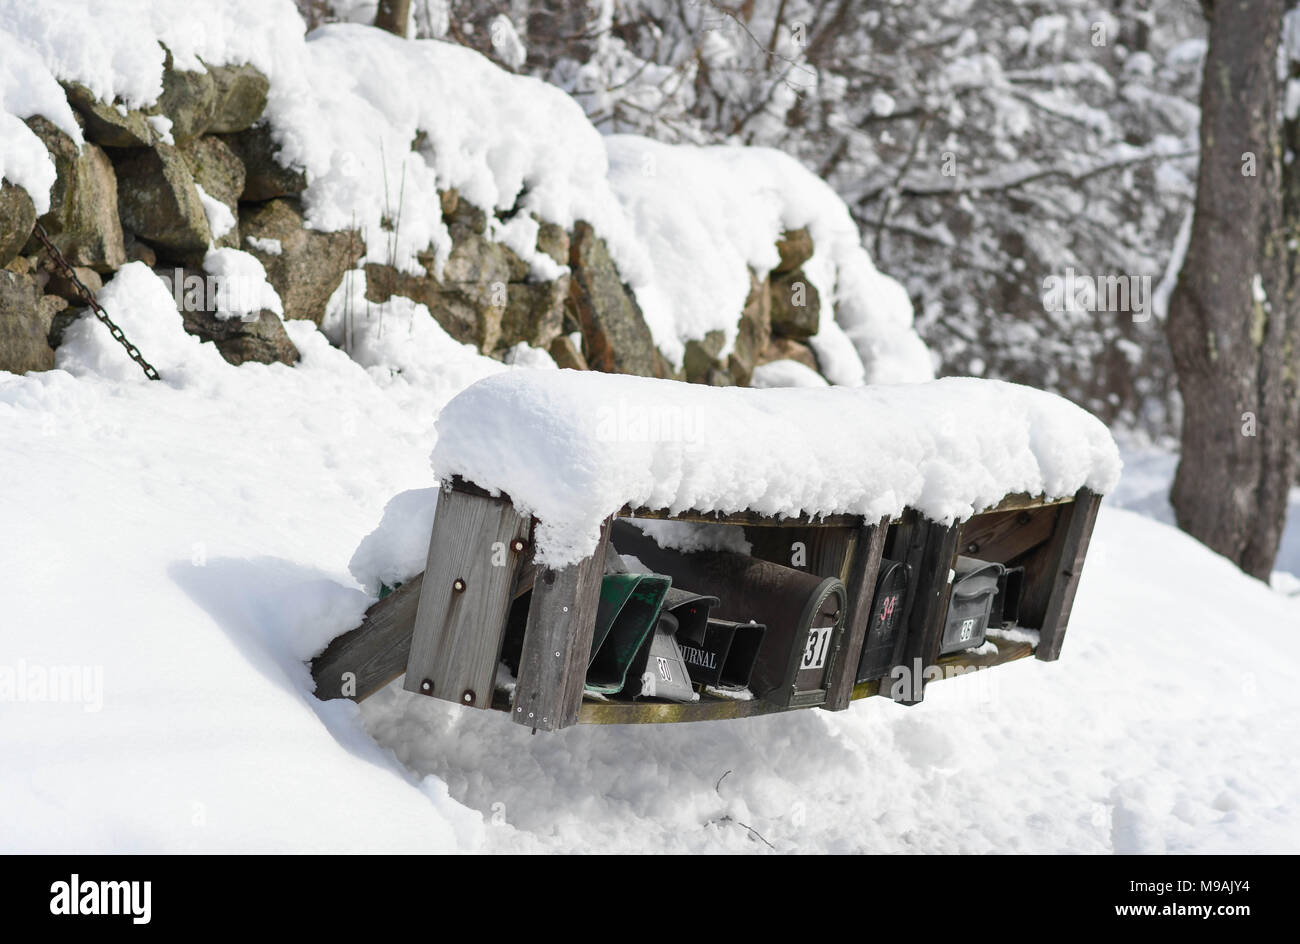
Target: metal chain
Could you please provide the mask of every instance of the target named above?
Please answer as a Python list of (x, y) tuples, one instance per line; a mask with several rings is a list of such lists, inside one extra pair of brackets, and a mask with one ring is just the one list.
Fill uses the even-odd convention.
[(72, 266), (52, 242), (41, 223), (37, 222), (35, 228), (35, 234), (54, 263), (72, 283), (99, 320), (107, 327), (111, 335), (124, 349), (130, 358), (139, 365), (149, 380), (161, 380), (160, 376), (156, 369), (148, 363), (138, 349), (127, 339), (122, 331), (113, 321), (96, 300), (92, 291), (82, 283)]

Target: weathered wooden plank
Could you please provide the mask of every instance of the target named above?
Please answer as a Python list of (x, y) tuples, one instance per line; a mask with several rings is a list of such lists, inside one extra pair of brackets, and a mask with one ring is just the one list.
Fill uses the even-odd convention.
[(982, 560), (1006, 563), (1047, 541), (1051, 536), (1057, 516), (1065, 505), (1051, 505), (1036, 508), (1011, 510), (981, 514), (963, 523), (960, 541), (961, 553)]
[(842, 577), (848, 594), (848, 606), (842, 646), (831, 669), (825, 709), (835, 711), (847, 709), (855, 686), (858, 665), (868, 632), (868, 623), (879, 569), (889, 525), (888, 518), (882, 518), (876, 525), (860, 529), (853, 543), (852, 553), (845, 558)]
[(1041, 661), (1054, 661), (1059, 658), (1085, 558), (1100, 505), (1100, 496), (1086, 489), (1081, 489), (1072, 505), (1063, 510), (1062, 517), (1045, 552), (1026, 564), (1025, 576), (1026, 598), (1022, 605), (1022, 614), (1030, 614), (1024, 621), (1026, 625), (1033, 625), (1033, 618), (1037, 618), (1041, 636), (1036, 654)]
[[(618, 517), (683, 520), (696, 522), (728, 524), (766, 528), (861, 528), (869, 525), (862, 516), (851, 514), (831, 514), (823, 516), (798, 515), (794, 516), (771, 516), (750, 511), (726, 512), (690, 510), (671, 512), (665, 509), (626, 506), (617, 513)], [(1051, 499), (1022, 493), (1016, 493), (1006, 496), (994, 505), (976, 512), (980, 515), (1006, 511), (1046, 507), (1074, 500), (1069, 496)], [(900, 524), (904, 518), (891, 518), (891, 524)]]
[(487, 707), (491, 700), (509, 603), (521, 562), (521, 553), (527, 549), (531, 520), (519, 514), (506, 499), (486, 497), (453, 487), (443, 489), (439, 495), (406, 672), (405, 689), (474, 707)]
[(423, 576), (419, 575), (367, 609), (360, 626), (335, 638), (311, 663), (311, 671), (316, 683), (316, 697), (324, 700), (342, 697), (362, 701), (405, 672)]
[(559, 569), (539, 568), (533, 586), (511, 714), (514, 721), (536, 729), (555, 730), (578, 722), (594, 630), (595, 617), (609, 540), (610, 522), (608, 518), (603, 526), (596, 553), (579, 564)]
[(927, 519), (909, 510), (895, 538), (900, 547), (891, 552), (891, 559), (899, 559), (900, 548), (910, 568), (911, 578), (909, 582), (906, 637), (903, 649), (903, 661), (890, 675), (894, 680), (901, 671), (908, 682), (899, 686), (899, 704), (914, 705), (923, 701), (927, 668), (937, 663), (956, 559), (961, 525), (944, 525)]

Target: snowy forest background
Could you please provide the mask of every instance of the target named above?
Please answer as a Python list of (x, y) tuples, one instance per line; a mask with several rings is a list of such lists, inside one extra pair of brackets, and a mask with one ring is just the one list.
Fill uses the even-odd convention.
[[(1179, 419), (1176, 382), (1160, 322), (1187, 234), (1195, 191), (1199, 88), (1206, 26), (1198, 0), (908, 0), (741, 0), (411, 0), (410, 35), (452, 40), (478, 49), (504, 68), (540, 77), (569, 91), (603, 132), (636, 132), (672, 143), (734, 143), (773, 147), (790, 153), (831, 183), (850, 208), (878, 267), (904, 283), (915, 305), (917, 330), (940, 359), (939, 373), (997, 377), (1061, 392), (1117, 427), (1155, 438), (1177, 436)], [(1045, 278), (1079, 275), (1150, 277), (1155, 312), (1047, 311), (1043, 303)], [(348, 0), (297, 0), (309, 27), (337, 20), (375, 22), (377, 3)]]

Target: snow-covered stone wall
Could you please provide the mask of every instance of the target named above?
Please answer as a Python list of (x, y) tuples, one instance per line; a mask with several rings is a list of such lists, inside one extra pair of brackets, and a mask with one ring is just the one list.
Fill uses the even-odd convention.
[[(434, 319), (452, 337), (498, 359), (541, 358), (561, 366), (747, 386), (762, 365), (767, 385), (800, 374), (796, 363), (836, 384), (929, 379), (931, 358), (911, 327), (911, 305), (898, 283), (876, 270), (844, 205), (824, 183), (789, 157), (763, 149), (674, 147), (631, 136), (602, 137), (564, 91), (502, 70), (474, 51), (449, 43), (405, 40), (356, 24), (324, 27), (308, 35), (291, 1), (226, 0), (196, 7), (170, 0), (61, 3), (0, 3), (0, 301), (0, 370), (49, 369), (68, 326), (86, 313), (76, 288), (45, 257), (32, 232), (38, 219), (93, 291), (129, 262), (142, 262), (164, 281), (189, 332), (214, 343), (227, 360), (295, 363), (299, 354), (281, 319), (309, 319), (346, 350), (376, 357), (390, 306)], [(92, 9), (117, 23), (112, 32), (93, 29)]]

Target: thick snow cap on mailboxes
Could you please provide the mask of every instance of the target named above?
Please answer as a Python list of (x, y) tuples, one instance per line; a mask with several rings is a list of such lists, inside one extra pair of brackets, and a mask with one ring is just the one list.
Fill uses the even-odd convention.
[(450, 401), (437, 420), (438, 440), (430, 461), (441, 480), (458, 475), (483, 488), (508, 494), (518, 509), (539, 519), (535, 539), (538, 561), (557, 567), (574, 563), (595, 552), (603, 519), (626, 505), (680, 511), (754, 512), (782, 516), (851, 513), (874, 519), (911, 507), (943, 523), (964, 519), (1015, 492), (1063, 498), (1084, 486), (1103, 494), (1117, 482), (1122, 462), (1109, 432), (1097, 418), (1056, 395), (1000, 381), (952, 378), (925, 383), (851, 388), (717, 388), (672, 381), (566, 370), (509, 372), (479, 380)]

